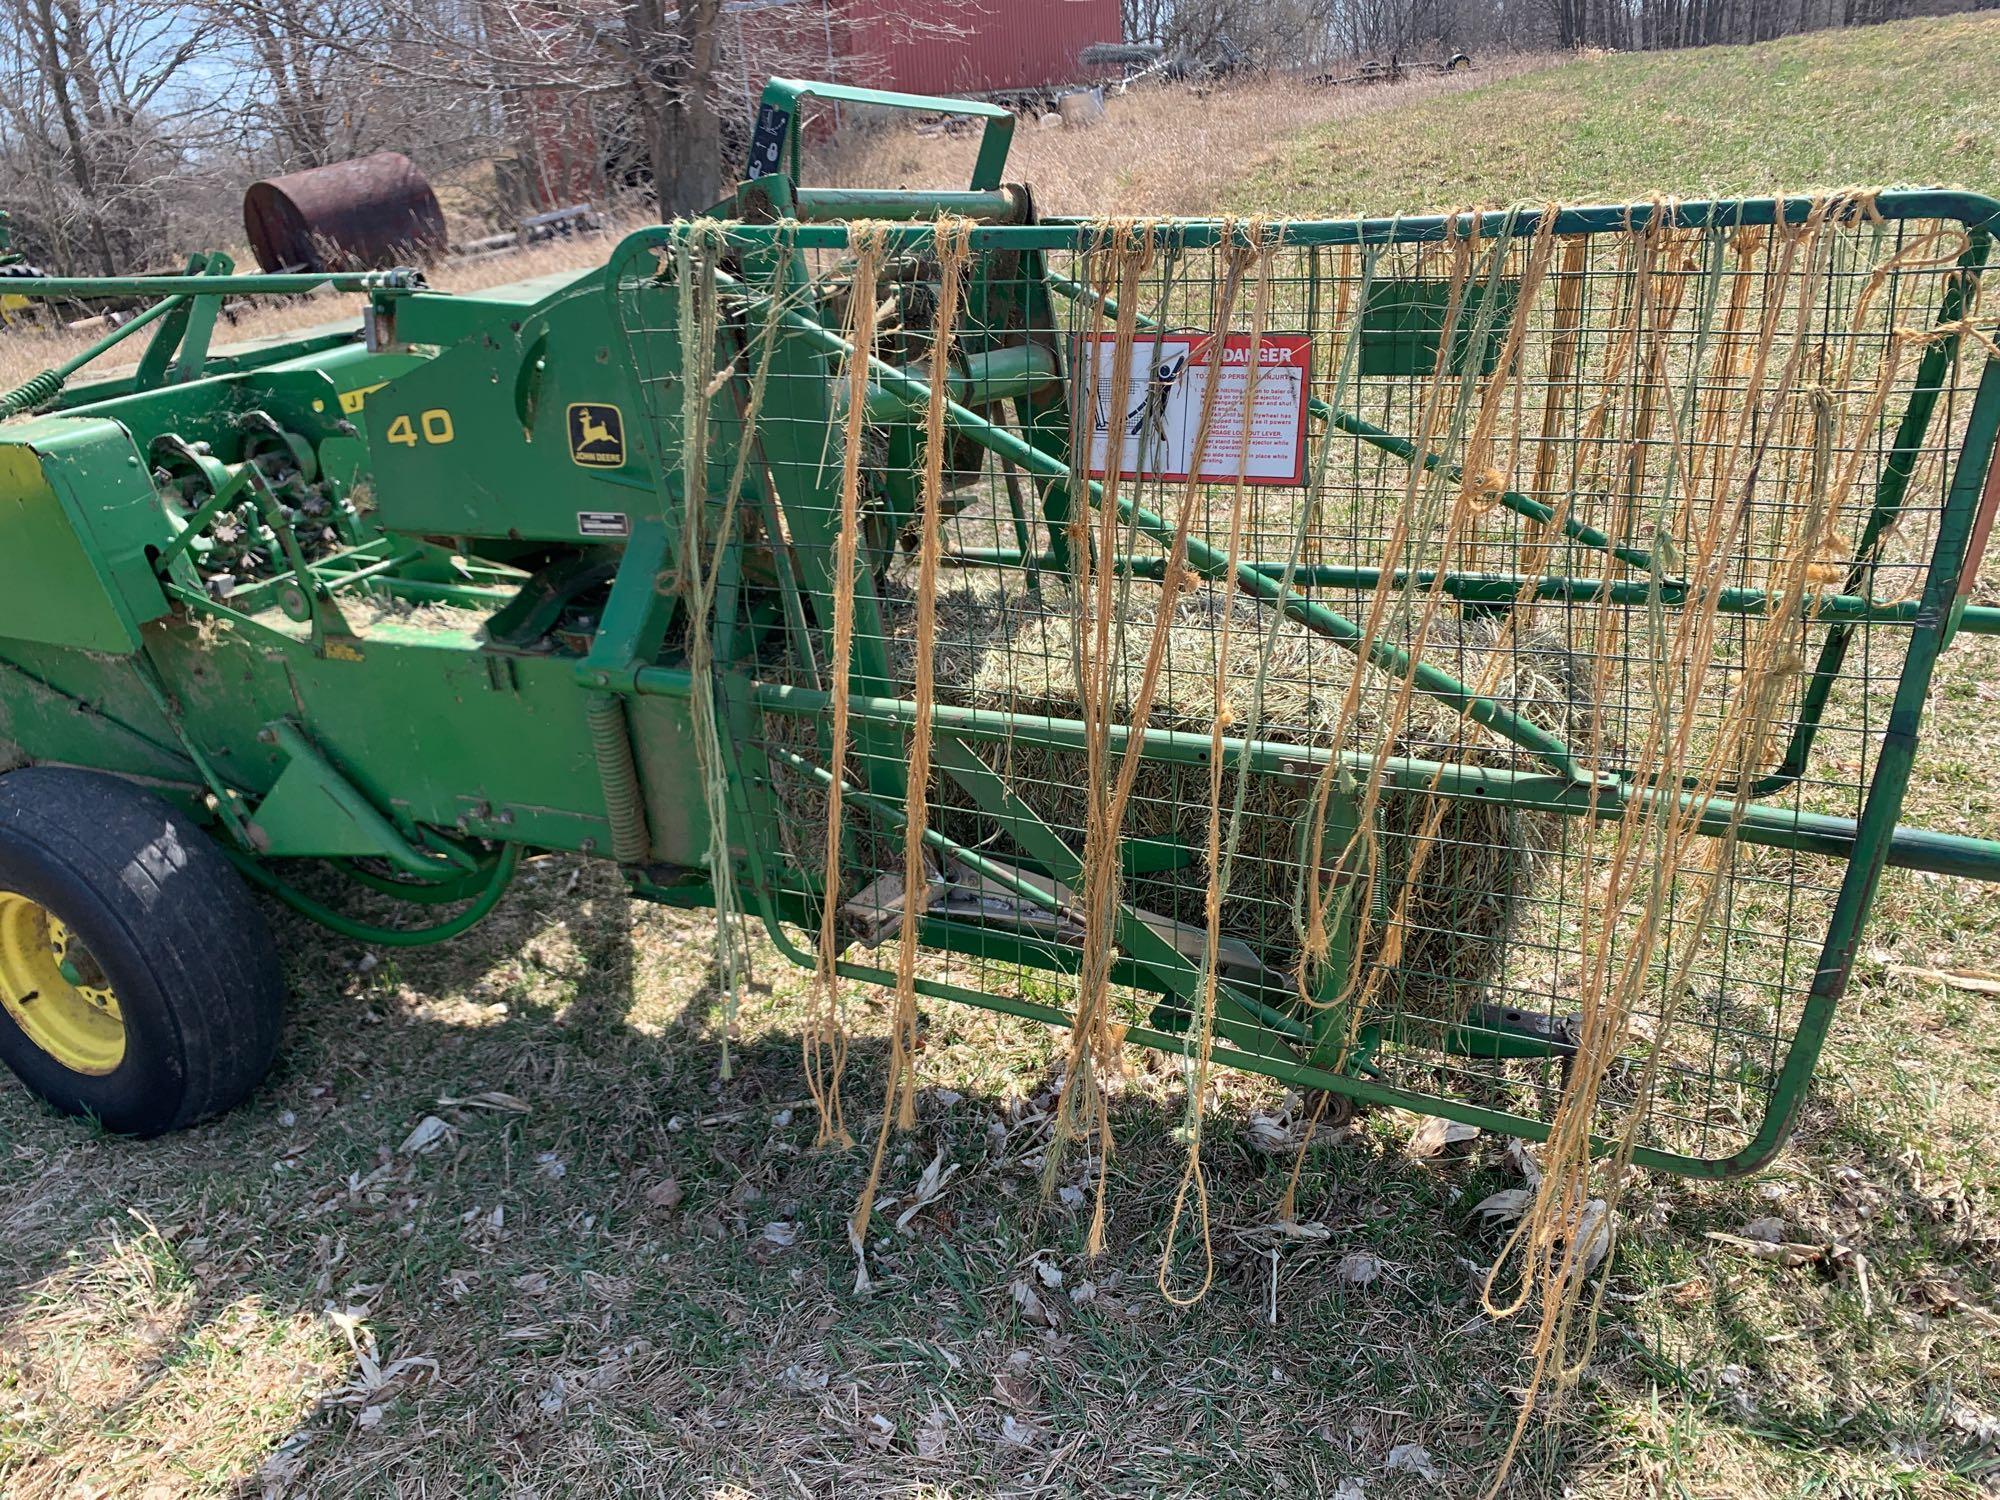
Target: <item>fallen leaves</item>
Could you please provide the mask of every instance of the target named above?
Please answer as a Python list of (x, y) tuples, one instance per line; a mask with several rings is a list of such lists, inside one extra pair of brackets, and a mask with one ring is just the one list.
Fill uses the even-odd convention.
[(1278, 1219), (1243, 1231), (1238, 1237), (1245, 1241), (1256, 1244), (1266, 1244), (1277, 1241), (1295, 1241), (1320, 1242), (1329, 1239), (1332, 1231), (1325, 1223), (1317, 1220), (1300, 1222), (1294, 1219)]
[(1027, 1350), (1015, 1350), (1008, 1356), (993, 1382), (994, 1394), (1002, 1403), (1020, 1412), (1032, 1411), (1036, 1407), (1040, 1388), (1032, 1375), (1033, 1357)]
[(469, 1110), (484, 1110), (493, 1112), (525, 1114), (531, 1112), (531, 1105), (519, 1096), (498, 1090), (490, 1090), (463, 1097), (440, 1097), (437, 1101), (438, 1108)]
[(916, 1215), (940, 1197), (946, 1186), (959, 1170), (958, 1163), (946, 1164), (941, 1149), (924, 1170), (907, 1200), (892, 1197), (884, 1199), (877, 1205), (879, 1211), (885, 1213), (900, 1204), (904, 1205), (894, 1221), (897, 1231), (906, 1231)]
[(429, 1356), (405, 1356), (384, 1362), (380, 1357), (375, 1336), (354, 1309), (326, 1308), (326, 1318), (343, 1334), (356, 1364), (356, 1377), (322, 1397), (322, 1405), (357, 1407), (356, 1423), (365, 1429), (379, 1424), (385, 1403), (401, 1386), (438, 1375), (439, 1361)]
[[(516, 1095), (498, 1090), (489, 1090), (465, 1096), (441, 1096), (437, 1101), (438, 1109), (462, 1115), (480, 1111), (505, 1114), (526, 1114), (532, 1110), (528, 1102)], [(396, 1150), (405, 1156), (428, 1154), (447, 1142), (457, 1134), (458, 1124), (433, 1112), (424, 1116), (406, 1136)]]
[(1479, 1137), (1479, 1127), (1430, 1115), (1420, 1120), (1407, 1139), (1403, 1153), (1409, 1160), (1424, 1160), (1441, 1154), (1449, 1148), (1466, 1145)]
[(1336, 1266), (1336, 1274), (1343, 1282), (1358, 1286), (1367, 1286), (1379, 1279), (1383, 1270), (1383, 1263), (1379, 1257), (1367, 1251), (1356, 1251), (1343, 1256)]
[(1826, 1259), (1832, 1247), (1822, 1244), (1795, 1242), (1708, 1230), (1706, 1237), (1712, 1242), (1755, 1258), (1790, 1267), (1816, 1263)]
[(1289, 1120), (1284, 1117), (1257, 1112), (1250, 1116), (1245, 1131), (1248, 1143), (1252, 1148), (1267, 1154), (1285, 1154), (1297, 1148), (1298, 1140)]
[(598, 1300), (612, 1306), (623, 1306), (631, 1302), (636, 1291), (636, 1281), (630, 1276), (601, 1273), (593, 1270), (586, 1270), (579, 1275), (581, 1282)]
[(831, 1378), (825, 1370), (793, 1363), (786, 1368), (779, 1377), (779, 1383), (784, 1389), (795, 1394), (808, 1395), (826, 1391)]
[(424, 1116), (403, 1140), (397, 1149), (399, 1154), (408, 1155), (426, 1154), (434, 1150), (453, 1134), (453, 1127), (440, 1117), (434, 1114)]
[(1891, 963), (1885, 966), (1885, 972), (1902, 977), (1913, 978), (1944, 985), (1964, 992), (2000, 996), (2000, 975), (1989, 971), (1957, 967), (1936, 967), (1914, 966)]
[(1056, 1314), (1040, 1295), (1031, 1276), (1016, 1277), (1010, 1286), (1010, 1295), (1023, 1321), (1052, 1328), (1058, 1322)]
[[(1788, 1268), (1819, 1264), (1830, 1270), (1845, 1270), (1854, 1275), (1865, 1315), (1873, 1316), (1874, 1304), (1868, 1257), (1858, 1249), (1833, 1241), (1822, 1243), (1787, 1240), (1782, 1237), (1786, 1229), (1781, 1220), (1759, 1220), (1745, 1226), (1741, 1235), (1709, 1230), (1706, 1237), (1712, 1242), (1743, 1254)], [(1777, 1236), (1772, 1238), (1773, 1225)]]
[[(1605, 1199), (1594, 1197), (1585, 1201), (1572, 1217), (1567, 1237), (1576, 1248), (1568, 1274), (1587, 1276), (1594, 1272), (1608, 1255), (1615, 1237), (1615, 1223)], [(1535, 1199), (1535, 1191), (1529, 1187), (1498, 1190), (1473, 1206), (1472, 1213), (1481, 1219), (1483, 1227), (1490, 1229), (1514, 1223), (1527, 1213)]]
[(1441, 1477), (1427, 1448), (1417, 1443), (1403, 1443), (1391, 1448), (1384, 1460), (1383, 1467), (1387, 1472), (1406, 1472), (1435, 1484)]
[(1511, 1223), (1524, 1215), (1534, 1196), (1533, 1190), (1526, 1188), (1509, 1188), (1494, 1192), (1475, 1205), (1471, 1212), (1482, 1219), (1486, 1228)]
[(2000, 1316), (1966, 1297), (1962, 1291), (1949, 1280), (1939, 1276), (1929, 1276), (1915, 1282), (1910, 1287), (1911, 1299), (1923, 1303), (1934, 1311), (1965, 1314), (1988, 1328), (2000, 1329)]
[(948, 1420), (943, 1410), (933, 1407), (923, 1422), (916, 1428), (915, 1441), (917, 1456), (924, 1459), (935, 1459), (943, 1456), (948, 1445)]

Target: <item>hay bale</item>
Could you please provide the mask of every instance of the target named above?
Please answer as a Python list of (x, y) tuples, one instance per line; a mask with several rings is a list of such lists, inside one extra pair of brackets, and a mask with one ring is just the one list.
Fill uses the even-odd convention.
[[(958, 574), (939, 594), (935, 674), (939, 702), (1022, 715), (1023, 737), (981, 751), (1023, 799), (1078, 849), (1083, 838), (1085, 766), (1082, 753), (1047, 749), (1029, 739), (1035, 717), (1080, 718), (1068, 581), (1045, 575), (1037, 596), (1012, 572)], [(1462, 1015), (1497, 974), (1519, 905), (1549, 839), (1546, 820), (1477, 799), (1447, 803), (1435, 844), (1411, 888), (1409, 932), (1385, 1004), (1431, 1019)], [(1232, 612), (1226, 672), (1235, 733), (1247, 726), (1260, 659), (1269, 645), (1260, 738), (1280, 743), (1334, 747), (1341, 705), (1357, 663), (1351, 651), (1284, 617), (1272, 638), (1273, 611), (1241, 594), (1200, 587), (1177, 601), (1150, 726), (1205, 734), (1210, 730), (1222, 610)], [(1433, 620), (1424, 657), (1463, 680), (1487, 690), (1544, 728), (1579, 742), (1593, 718), (1590, 662), (1549, 631), (1529, 627), (1508, 647), (1500, 617), (1464, 619), (1447, 603)], [(1296, 966), (1300, 949), (1294, 916), (1312, 774), (1261, 774), (1252, 779), (1222, 927), (1282, 973)], [(1204, 858), (1209, 812), (1208, 770), (1148, 761), (1141, 767), (1125, 823), (1126, 839), (1172, 840), (1196, 854), (1180, 869), (1128, 877), (1125, 898), (1140, 907), (1199, 927), (1212, 874)], [(1510, 767), (1523, 764), (1522, 751), (1434, 699), (1416, 694), (1395, 740), (1395, 754)], [(1112, 673), (1112, 713), (1129, 721), (1161, 597), (1158, 585), (1132, 581)], [(1396, 903), (1429, 799), (1419, 793), (1385, 793), (1376, 828), (1389, 907)], [(933, 787), (933, 826), (953, 840), (1011, 858), (1015, 853), (955, 785), (940, 774)], [(916, 607), (898, 568), (884, 586), (891, 673), (907, 696), (912, 676)], [(1374, 752), (1389, 722), (1395, 681), (1368, 669), (1359, 710), (1340, 749)], [(792, 851), (805, 868), (817, 871), (825, 802), (817, 787), (780, 777), (781, 798), (807, 834)], [(842, 882), (849, 892), (900, 863), (900, 843), (857, 813), (856, 855)], [(814, 722), (772, 715), (770, 731), (810, 757)], [(1378, 955), (1384, 934), (1378, 923), (1365, 958)], [(1225, 815), (1237, 790), (1233, 775), (1224, 780)]]

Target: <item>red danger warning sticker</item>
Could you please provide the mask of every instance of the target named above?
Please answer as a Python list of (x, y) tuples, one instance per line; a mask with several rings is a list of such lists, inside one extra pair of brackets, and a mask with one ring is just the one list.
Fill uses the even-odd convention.
[[(1219, 339), (1195, 330), (1136, 337), (1131, 346), (1128, 388), (1118, 411), (1112, 410), (1119, 359), (1114, 333), (1085, 338), (1076, 369), (1089, 386), (1092, 425), (1091, 476), (1104, 478), (1115, 454), (1122, 477), (1229, 483), (1241, 476), (1249, 484), (1297, 485), (1304, 484), (1306, 415), (1311, 383), (1311, 336), (1301, 333), (1266, 333), (1256, 340), (1256, 377), (1252, 384), (1252, 335), (1232, 334)], [(1202, 433), (1203, 409), (1211, 382), (1218, 382), (1205, 439)], [(1245, 398), (1253, 392), (1247, 446), (1244, 420)]]

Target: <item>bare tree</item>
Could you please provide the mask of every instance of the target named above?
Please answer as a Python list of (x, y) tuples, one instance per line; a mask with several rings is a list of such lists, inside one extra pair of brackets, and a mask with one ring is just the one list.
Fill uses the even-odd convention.
[(142, 0), (117, 6), (85, 5), (79, 0), (0, 0), (0, 188), (18, 200), (17, 223), (23, 241), (57, 264), (90, 264), (107, 273), (146, 262), (155, 252), (166, 211), (156, 186), (178, 167), (181, 149), (165, 98), (201, 45), (169, 0)]
[[(723, 196), (757, 85), (774, 71), (877, 83), (880, 60), (861, 54), (854, 0), (0, 0), (0, 204), (11, 210), (22, 248), (53, 267), (114, 272), (171, 261), (170, 249), (232, 243), (242, 184), (257, 173), (330, 163), (393, 145), (435, 174), (493, 165), (468, 177), (501, 178), (506, 161), (569, 157), (573, 175), (541, 173), (538, 200), (594, 194), (609, 181), (650, 183), (665, 215), (700, 212)], [(1452, 51), (1527, 47), (1666, 48), (1761, 40), (1791, 32), (1992, 6), (1997, 0), (1121, 0), (1125, 35), (1185, 55), (1222, 54), (1264, 69), (1324, 69), (1345, 58), (1436, 60)], [(1033, 24), (1019, 0), (911, 0), (894, 10), (900, 24), (941, 32), (966, 24)]]
[(684, 0), (670, 12), (660, 0), (635, 0), (628, 11), (627, 48), (639, 114), (645, 123), (660, 211), (664, 217), (694, 215), (710, 207), (720, 195), (722, 172), (722, 130), (714, 93), (723, 0)]

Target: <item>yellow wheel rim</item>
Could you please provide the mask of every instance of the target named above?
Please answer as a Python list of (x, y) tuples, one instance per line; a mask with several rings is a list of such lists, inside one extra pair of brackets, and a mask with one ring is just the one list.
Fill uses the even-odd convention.
[(61, 920), (32, 899), (14, 892), (0, 891), (0, 1004), (30, 1041), (66, 1068), (77, 1073), (102, 1076), (115, 1070), (124, 1056), (126, 1042), (124, 1020), (114, 991), (94, 957)]

